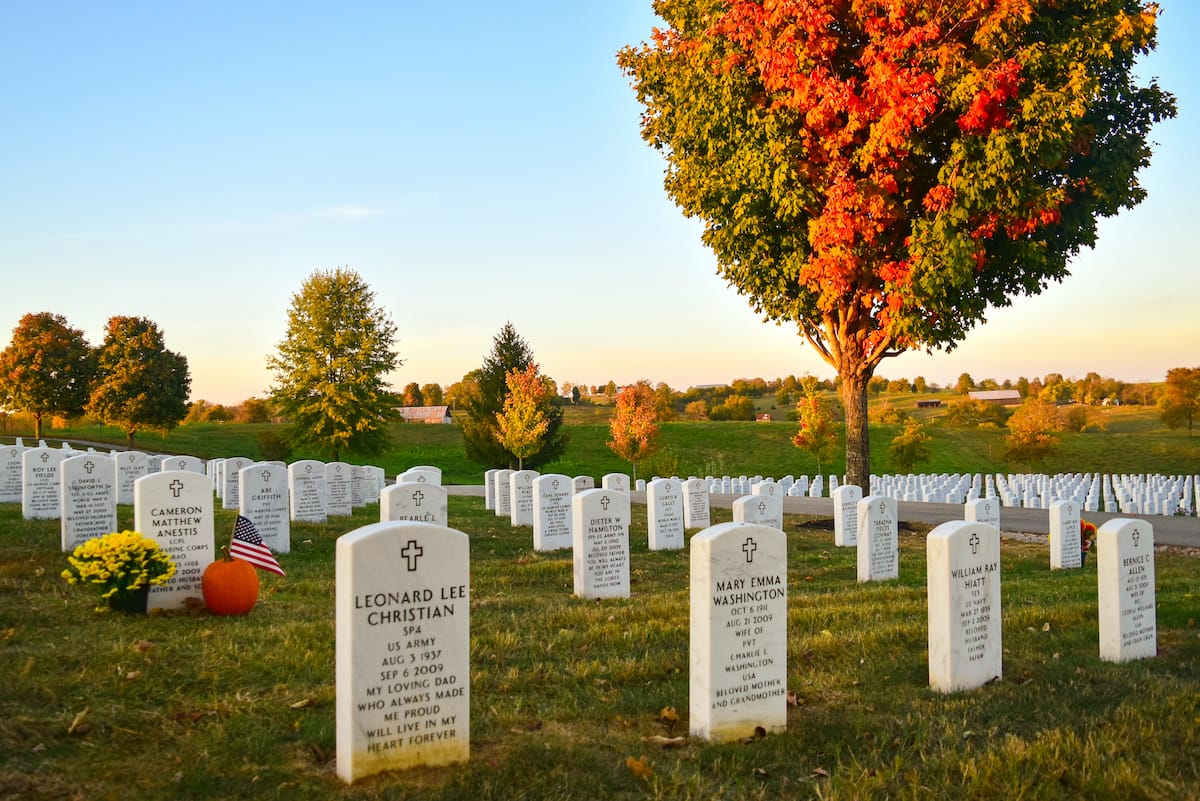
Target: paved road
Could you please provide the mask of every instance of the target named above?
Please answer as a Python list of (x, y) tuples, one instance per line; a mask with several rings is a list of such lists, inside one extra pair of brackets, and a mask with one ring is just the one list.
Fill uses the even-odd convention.
[[(1192, 517), (1136, 516), (1095, 512), (1086, 512), (1084, 518), (1099, 525), (1113, 518), (1130, 517), (1147, 520), (1153, 527), (1155, 544), (1185, 547), (1200, 547), (1200, 518)], [(963, 505), (930, 503), (898, 502), (898, 514), (902, 521), (932, 524), (963, 519)], [(1047, 535), (1049, 528), (1048, 510), (1001, 507), (1001, 530)], [(784, 497), (784, 513), (833, 518), (833, 502), (831, 498), (790, 497)], [(451, 494), (483, 497), (484, 493), (483, 485), (447, 485), (446, 490)], [(730, 508), (737, 495), (711, 495), (709, 504), (718, 508)], [(635, 492), (630, 495), (633, 502), (645, 504), (645, 492)]]

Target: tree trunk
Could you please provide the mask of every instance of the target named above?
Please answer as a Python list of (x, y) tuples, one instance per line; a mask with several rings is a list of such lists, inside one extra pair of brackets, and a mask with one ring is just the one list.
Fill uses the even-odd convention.
[(840, 392), (845, 414), (846, 443), (845, 448), (846, 469), (845, 483), (860, 487), (863, 496), (870, 494), (870, 451), (867, 406), (867, 386), (871, 373), (854, 372), (840, 375), (841, 382)]
[(127, 432), (127, 450), (132, 451), (134, 448), (134, 438), (137, 430), (132, 430)]
[(37, 443), (41, 441), (42, 435), (42, 415), (39, 411), (34, 413), (35, 425), (35, 431), (34, 442)]

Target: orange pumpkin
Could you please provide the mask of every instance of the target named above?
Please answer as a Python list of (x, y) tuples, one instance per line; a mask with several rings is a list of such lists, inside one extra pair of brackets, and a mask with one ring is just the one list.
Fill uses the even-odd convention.
[(203, 573), (201, 582), (203, 598), (207, 607), (214, 615), (245, 615), (256, 605), (259, 591), (259, 582), (256, 569), (247, 561), (230, 557), (227, 548), (223, 548), (224, 558), (212, 562)]

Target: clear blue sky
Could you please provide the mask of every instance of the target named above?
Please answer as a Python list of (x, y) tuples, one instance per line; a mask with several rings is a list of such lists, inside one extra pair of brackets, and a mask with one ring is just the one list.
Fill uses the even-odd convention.
[[(482, 2), (451, 3), (8, 2), (0, 13), (0, 348), (26, 311), (58, 312), (98, 345), (111, 314), (146, 316), (160, 324), (169, 347), (189, 358), (194, 398), (230, 404), (265, 392), (272, 381), (264, 362), (283, 335), (291, 296), (314, 270), (346, 266), (361, 273), (398, 327), (397, 347), (405, 363), (391, 382), (452, 383), (481, 363), (506, 320), (528, 341), (544, 372), (563, 383), (665, 381), (678, 389), (742, 377), (834, 374), (792, 329), (761, 323), (745, 301), (715, 275), (715, 259), (699, 244), (699, 225), (683, 218), (661, 189), (662, 161), (638, 136), (639, 107), (614, 61), (618, 47), (646, 39), (655, 21), (648, 0)], [(1168, 367), (1200, 365), (1200, 323), (1193, 309), (1195, 293), (1200, 83), (1200, 2), (1164, 0), (1158, 50), (1142, 67), (1178, 96), (1179, 118), (1155, 128), (1156, 157), (1142, 178), (1151, 195), (1139, 208), (1103, 224), (1099, 247), (1076, 260), (1071, 279), (995, 313), (951, 354), (911, 354), (884, 363), (879, 374), (951, 383), (965, 370), (977, 379), (1096, 372), (1129, 381), (1162, 380)]]

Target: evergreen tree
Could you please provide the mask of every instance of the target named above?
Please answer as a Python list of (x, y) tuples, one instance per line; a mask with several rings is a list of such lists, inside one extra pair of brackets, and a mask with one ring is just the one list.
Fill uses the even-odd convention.
[(147, 428), (166, 433), (187, 417), (190, 378), (187, 360), (182, 355), (166, 349), (162, 333), (154, 322), (142, 317), (114, 316), (107, 322), (105, 340), (99, 348), (97, 362), (98, 372), (90, 396), (88, 412), (107, 424), (121, 428), (127, 436), (127, 444), (131, 449), (136, 432)]
[(375, 305), (374, 294), (357, 272), (339, 267), (331, 271), (316, 271), (305, 280), (299, 292), (293, 295), (285, 337), (266, 364), (276, 374), (272, 397), (281, 413), (290, 420), (285, 437), (293, 447), (306, 447), (330, 454), (335, 461), (350, 449), (365, 455), (383, 452), (390, 442), (390, 424), (399, 418), (395, 400), (384, 377), (403, 363), (393, 349), (396, 327), (382, 308)]
[(525, 459), (520, 459), (500, 442), (497, 415), (503, 411), (505, 399), (508, 395), (507, 376), (512, 371), (524, 372), (534, 361), (532, 351), (524, 340), (518, 335), (510, 322), (506, 322), (493, 341), (493, 347), (481, 368), (465, 376), (454, 401), (464, 412), (461, 423), (466, 454), (469, 459), (487, 467), (509, 467), (521, 461), (529, 468), (535, 468), (556, 458), (562, 451), (566, 442), (566, 432), (562, 430), (562, 411), (560, 406), (551, 406), (547, 414), (547, 431), (542, 448)]

